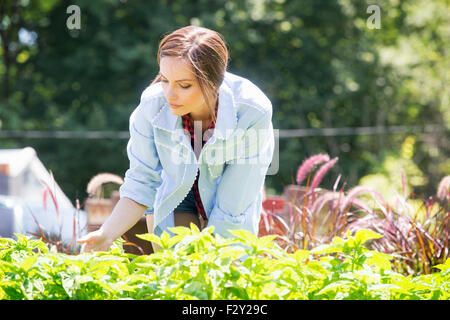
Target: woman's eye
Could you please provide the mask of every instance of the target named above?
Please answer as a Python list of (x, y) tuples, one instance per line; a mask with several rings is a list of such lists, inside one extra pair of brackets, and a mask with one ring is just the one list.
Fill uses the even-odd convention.
[[(180, 85), (181, 88), (186, 89), (190, 88), (192, 86), (190, 85), (184, 86)], [(161, 82), (166, 83), (168, 83), (168, 81), (164, 79), (161, 79)]]

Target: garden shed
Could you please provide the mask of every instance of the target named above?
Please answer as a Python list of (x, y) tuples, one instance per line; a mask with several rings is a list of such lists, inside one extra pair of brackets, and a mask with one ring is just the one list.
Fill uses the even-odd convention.
[[(38, 223), (47, 234), (57, 234), (61, 233), (62, 239), (72, 239), (75, 219), (77, 223), (77, 231), (86, 224), (85, 212), (76, 209), (38, 157), (35, 149), (28, 147), (20, 149), (0, 149), (0, 237), (12, 237), (15, 232), (23, 234), (30, 232), (39, 233)], [(56, 206), (53, 201), (52, 195), (54, 195)]]

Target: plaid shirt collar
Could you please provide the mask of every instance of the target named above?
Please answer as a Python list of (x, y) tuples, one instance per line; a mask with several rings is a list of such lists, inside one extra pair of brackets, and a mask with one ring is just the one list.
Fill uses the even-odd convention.
[[(191, 139), (191, 143), (194, 143), (195, 140), (194, 127), (191, 121), (192, 121), (191, 117), (187, 114), (182, 116), (182, 121), (184, 129), (188, 132), (189, 132)], [(215, 121), (212, 121), (209, 126), (205, 131), (205, 135), (210, 134), (209, 136), (205, 137), (205, 139), (202, 139), (202, 145), (204, 145), (208, 139), (209, 139), (212, 134), (209, 129), (210, 129), (214, 130), (215, 126)], [(217, 120), (218, 108), (218, 102), (216, 104), (215, 113), (215, 117)]]

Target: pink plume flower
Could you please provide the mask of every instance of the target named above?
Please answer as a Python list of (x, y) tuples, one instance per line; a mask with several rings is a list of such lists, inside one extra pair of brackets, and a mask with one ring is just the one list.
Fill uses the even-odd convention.
[(450, 174), (449, 176), (445, 176), (440, 182), (438, 186), (437, 192), (437, 196), (440, 200), (444, 200), (445, 198), (450, 199)]
[(311, 184), (311, 188), (310, 189), (312, 193), (314, 192), (315, 188), (319, 185), (323, 178), (330, 168), (334, 166), (334, 164), (338, 161), (338, 157), (336, 157), (322, 165), (316, 173)]
[(326, 154), (318, 154), (305, 159), (303, 162), (299, 167), (297, 171), (296, 180), (297, 184), (300, 185), (307, 176), (314, 168), (317, 164), (328, 161), (330, 160), (328, 155)]

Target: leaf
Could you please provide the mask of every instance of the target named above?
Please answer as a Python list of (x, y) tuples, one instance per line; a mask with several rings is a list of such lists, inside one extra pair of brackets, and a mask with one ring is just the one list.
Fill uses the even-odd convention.
[(242, 264), (244, 267), (250, 270), (251, 270), (254, 263), (254, 259), (256, 259), (252, 256), (247, 258), (246, 259)]
[(161, 235), (160, 237), (162, 245), (164, 246), (162, 247), (166, 247), (168, 242), (170, 238), (170, 236), (165, 230)]
[(152, 233), (146, 233), (144, 234), (136, 234), (136, 237), (141, 238), (139, 239), (145, 240), (151, 242), (153, 242), (161, 246), (162, 246), (161, 239), (156, 235)]
[(216, 228), (212, 225), (210, 226), (209, 226), (203, 229), (202, 232), (203, 233), (213, 234), (213, 233), (215, 229)]
[(143, 268), (142, 267), (152, 266), (153, 264), (151, 263), (149, 255), (140, 255), (142, 256), (138, 256), (134, 259), (132, 261), (127, 267), (128, 267), (130, 273), (133, 274), (137, 267)]
[(258, 240), (257, 237), (250, 232), (246, 230), (229, 230), (229, 232), (239, 239), (243, 240), (245, 244), (251, 245), (255, 243)]
[[(336, 246), (340, 246), (345, 244), (347, 242), (344, 239), (338, 236), (337, 236), (332, 239), (332, 244)], [(350, 237), (347, 233), (347, 239), (351, 238)]]
[(369, 291), (377, 291), (375, 292), (382, 291), (387, 291), (391, 292), (392, 291), (396, 291), (405, 293), (409, 293), (409, 292), (396, 285), (390, 284), (372, 284), (374, 285), (369, 285), (368, 288)]
[(295, 259), (299, 262), (301, 262), (309, 257), (310, 253), (311, 252), (307, 250), (303, 250), (299, 249), (300, 250), (296, 250), (294, 254)]
[(0, 249), (5, 248), (7, 248), (13, 246), (15, 241), (13, 239), (9, 238), (0, 238)]
[(346, 280), (342, 280), (334, 282), (333, 282), (325, 287), (316, 294), (318, 295), (325, 294), (329, 292), (335, 292), (335, 293), (339, 291), (345, 291), (345, 289), (354, 288), (355, 284), (353, 282)]
[(447, 258), (445, 263), (443, 264), (439, 264), (434, 266), (434, 268), (440, 269), (441, 271), (445, 271), (449, 269), (450, 269), (450, 258)]
[(241, 275), (240, 271), (232, 264), (231, 264), (229, 269), (230, 271), (231, 280), (233, 281), (237, 281), (240, 277)]
[(73, 278), (64, 277), (63, 279), (62, 277), (61, 283), (64, 290), (69, 297), (72, 297), (72, 293), (74, 288), (74, 282), (75, 282)]
[(379, 269), (386, 270), (391, 270), (391, 265), (390, 260), (394, 258), (386, 254), (374, 251), (369, 251), (371, 252), (366, 252), (364, 255), (368, 258), (365, 260), (365, 264), (369, 265), (373, 264), (374, 265)]
[(369, 240), (373, 239), (377, 239), (383, 237), (382, 235), (367, 229), (360, 229), (356, 232), (355, 237), (355, 239), (357, 243), (362, 244)]
[(228, 286), (227, 289), (230, 290), (233, 295), (239, 299), (246, 300), (250, 300), (250, 299), (246, 290), (243, 288), (239, 286), (235, 285), (231, 286)]
[(224, 247), (219, 249), (219, 254), (220, 258), (226, 258), (237, 259), (244, 255), (246, 252), (246, 251), (243, 247), (236, 245), (229, 245), (231, 246)]
[(168, 228), (170, 231), (177, 235), (186, 236), (191, 234), (191, 229), (183, 226), (178, 226), (176, 227), (172, 227)]
[(192, 221), (190, 224), (190, 228), (192, 232), (192, 234), (196, 235), (200, 233), (200, 231), (196, 224), (195, 225)]
[(186, 285), (183, 290), (183, 293), (188, 294), (197, 298), (201, 300), (207, 300), (209, 299), (206, 288), (204, 287), (208, 286), (203, 282), (196, 281), (192, 281), (192, 282)]
[(11, 248), (9, 249), (4, 249), (0, 250), (0, 259), (3, 260), (9, 260), (8, 258), (14, 251), (15, 250)]
[(0, 270), (2, 270), (4, 272), (9, 272), (17, 274), (21, 273), (20, 272), (20, 268), (13, 263), (8, 262), (4, 261), (0, 261)]
[(312, 276), (316, 279), (324, 279), (329, 275), (329, 271), (320, 263), (317, 261), (312, 261), (306, 265), (306, 267), (304, 270), (305, 273), (308, 274)]
[(27, 272), (28, 272), (31, 267), (35, 264), (37, 260), (37, 256), (31, 256), (24, 259), (24, 260), (21, 264), (21, 268)]
[(314, 254), (323, 254), (338, 253), (343, 252), (343, 248), (341, 247), (336, 246), (332, 245), (328, 245), (324, 244), (326, 245), (321, 245), (317, 247), (312, 249), (310, 252)]
[(117, 238), (113, 243), (109, 250), (112, 254), (117, 254), (119, 255), (124, 253), (123, 244), (125, 241), (125, 240), (121, 238)]
[(175, 244), (179, 243), (183, 238), (183, 236), (181, 235), (177, 235), (175, 236), (170, 238), (167, 242), (167, 246), (168, 248), (172, 248)]
[(269, 235), (262, 237), (258, 239), (258, 247), (260, 247), (261, 248), (269, 245), (271, 248), (273, 245), (273, 240), (279, 236), (277, 235)]

